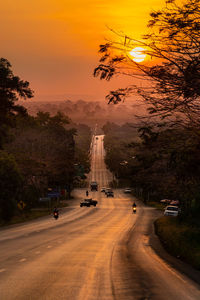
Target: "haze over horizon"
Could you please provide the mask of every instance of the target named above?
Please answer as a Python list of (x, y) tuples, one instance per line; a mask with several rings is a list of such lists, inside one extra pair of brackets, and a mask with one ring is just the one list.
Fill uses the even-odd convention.
[(111, 0), (106, 1), (88, 0), (83, 2), (79, 0), (54, 0), (32, 1), (20, 0), (18, 1), (5, 1), (0, 3), (1, 15), (0, 27), (1, 43), (1, 56), (7, 59), (12, 65), (13, 72), (22, 79), (30, 82), (30, 87), (35, 91), (35, 100), (46, 101), (50, 101), (63, 100), (67, 98), (74, 100), (78, 99), (93, 100), (102, 100), (111, 89), (115, 89), (119, 87), (124, 87), (131, 81), (124, 77), (116, 78), (109, 82), (101, 81), (93, 77), (92, 73), (98, 62), (99, 57), (98, 52), (99, 44), (103, 43), (110, 34), (108, 27), (125, 32), (125, 33), (138, 39), (145, 33), (150, 11), (160, 9), (164, 5), (164, 1), (154, 0), (134, 0), (117, 1)]

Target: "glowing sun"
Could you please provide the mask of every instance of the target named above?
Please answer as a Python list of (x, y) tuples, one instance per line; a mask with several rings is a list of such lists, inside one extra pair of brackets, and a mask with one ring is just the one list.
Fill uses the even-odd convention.
[(132, 60), (139, 63), (140, 62), (144, 61), (144, 60), (146, 56), (145, 52), (144, 54), (145, 49), (141, 47), (137, 47), (133, 49), (129, 52), (132, 57)]

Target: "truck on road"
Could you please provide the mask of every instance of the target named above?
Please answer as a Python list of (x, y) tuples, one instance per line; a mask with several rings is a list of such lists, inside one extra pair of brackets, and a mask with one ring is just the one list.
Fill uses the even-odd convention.
[(93, 190), (98, 191), (98, 185), (96, 181), (92, 181), (90, 184), (91, 191), (95, 191)]

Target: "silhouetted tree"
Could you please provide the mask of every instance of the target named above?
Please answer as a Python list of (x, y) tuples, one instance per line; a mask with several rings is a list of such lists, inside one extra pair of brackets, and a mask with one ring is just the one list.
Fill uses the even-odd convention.
[(69, 122), (68, 117), (59, 112), (56, 115), (52, 116), (48, 113), (39, 112), (36, 117), (28, 116), (24, 118), (17, 118), (17, 127), (11, 131), (15, 137), (12, 141), (5, 146), (6, 150), (14, 156), (24, 177), (24, 186), (26, 187), (33, 186), (38, 192), (38, 194), (44, 194), (48, 187), (56, 188), (61, 187), (63, 188), (68, 187), (69, 193), (71, 189), (74, 175), (74, 151), (75, 153), (74, 136), (76, 133), (76, 129), (66, 129), (65, 127)]
[(14, 76), (14, 75), (11, 69), (11, 65), (6, 58), (0, 58), (0, 148), (2, 148), (3, 143), (7, 137), (9, 128), (15, 126), (15, 117), (20, 114), (25, 115), (27, 110), (22, 106), (15, 103), (20, 98), (24, 99), (33, 97), (33, 93), (29, 86), (29, 82), (21, 80), (18, 76)]
[(0, 199), (0, 218), (5, 221), (9, 221), (14, 214), (15, 210), (17, 206), (17, 200), (16, 202), (17, 193), (21, 190), (22, 182), (22, 177), (17, 165), (15, 161), (13, 156), (9, 155), (5, 152), (4, 151), (0, 151), (0, 192), (1, 190)]
[[(151, 18), (148, 24), (150, 29), (150, 33), (144, 36), (142, 42), (133, 39), (124, 34), (117, 33), (118, 40), (108, 42), (101, 46), (99, 51), (102, 55), (99, 66), (94, 71), (94, 76), (100, 76), (100, 79), (110, 80), (116, 74), (123, 73), (133, 76), (133, 84), (124, 89), (119, 89), (115, 91), (111, 91), (107, 98), (108, 102), (118, 103), (123, 100), (128, 96), (135, 94), (140, 95), (148, 106), (148, 110), (151, 115), (164, 117), (173, 116), (174, 122), (177, 115), (181, 119), (181, 125), (186, 122), (196, 126), (200, 126), (200, 105), (199, 101), (200, 95), (200, 5), (199, 0), (187, 0), (183, 3), (179, 5), (175, 0), (166, 0), (166, 5), (163, 9), (150, 13)], [(146, 55), (153, 60), (144, 64), (133, 61), (128, 52), (137, 46), (144, 47)], [(134, 77), (142, 76), (147, 82), (146, 88), (139, 88), (135, 83)]]

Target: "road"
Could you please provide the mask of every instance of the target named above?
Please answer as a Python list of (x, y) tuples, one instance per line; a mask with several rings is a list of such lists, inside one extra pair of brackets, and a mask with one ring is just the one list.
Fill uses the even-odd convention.
[[(107, 198), (103, 192), (90, 192), (90, 196), (98, 200), (98, 207), (79, 207), (79, 202), (85, 195), (85, 189), (74, 191), (75, 199), (69, 208), (65, 208), (57, 221), (48, 216), (34, 221), (0, 230), (0, 300), (7, 300), (40, 300), (60, 300), (64, 299), (71, 300), (121, 300), (138, 299), (175, 300), (179, 299), (184, 300), (200, 299), (200, 287), (187, 277), (171, 267), (152, 250), (149, 239), (149, 233), (157, 213), (153, 208), (145, 207), (137, 200), (137, 214), (131, 214), (132, 196), (124, 194), (122, 190), (114, 190), (115, 198)], [(112, 176), (105, 167), (104, 160), (103, 135), (94, 140), (92, 151), (92, 171), (90, 175), (90, 180), (97, 180), (101, 186), (107, 186)]]

